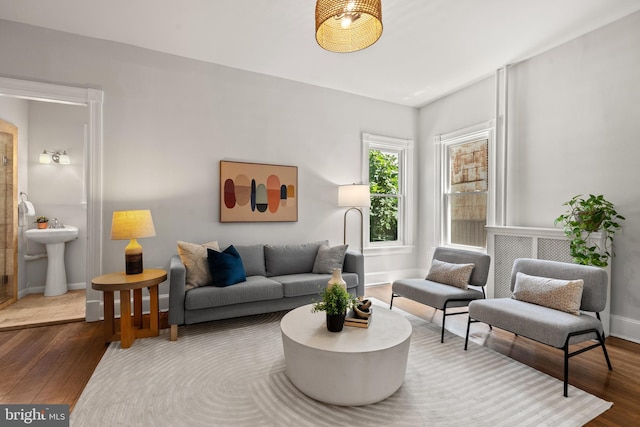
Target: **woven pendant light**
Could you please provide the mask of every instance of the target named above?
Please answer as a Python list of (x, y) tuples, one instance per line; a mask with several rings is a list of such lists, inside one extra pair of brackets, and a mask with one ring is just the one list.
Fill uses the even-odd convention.
[(383, 28), (382, 23), (381, 0), (318, 0), (316, 4), (315, 20), (316, 26), (316, 40), (321, 47), (331, 52), (354, 52), (370, 46), (380, 38)]

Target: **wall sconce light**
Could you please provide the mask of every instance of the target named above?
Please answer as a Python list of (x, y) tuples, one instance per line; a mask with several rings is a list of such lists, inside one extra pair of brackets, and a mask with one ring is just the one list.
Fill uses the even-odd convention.
[(347, 214), (352, 210), (356, 210), (360, 215), (361, 224), (360, 233), (361, 246), (360, 249), (363, 254), (364, 240), (363, 224), (364, 225), (363, 213), (361, 207), (370, 207), (370, 187), (366, 184), (354, 184), (350, 185), (342, 185), (338, 187), (338, 207), (350, 207), (344, 214), (344, 245), (346, 242)]
[(44, 150), (39, 156), (39, 163), (44, 164), (50, 164), (52, 161), (59, 164), (66, 165), (70, 164), (70, 157), (67, 155), (66, 150), (63, 150), (62, 154), (58, 151), (50, 151)]

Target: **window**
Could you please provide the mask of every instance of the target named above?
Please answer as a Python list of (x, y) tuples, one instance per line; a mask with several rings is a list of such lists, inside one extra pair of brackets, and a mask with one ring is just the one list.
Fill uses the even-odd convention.
[(436, 138), (439, 143), (440, 215), (441, 244), (466, 246), (482, 248), (486, 248), (486, 226), (488, 222), (491, 191), (491, 169), (490, 154), (493, 131), (485, 125), (484, 129), (476, 130), (468, 129)]
[(371, 242), (389, 242), (398, 240), (398, 216), (401, 196), (399, 192), (399, 182), (398, 178), (400, 153), (373, 148), (369, 150), (369, 179), (371, 196), (369, 236)]
[(369, 233), (368, 247), (385, 246), (401, 246), (410, 244), (409, 222), (409, 201), (407, 196), (410, 185), (409, 172), (410, 159), (412, 155), (413, 141), (363, 134), (363, 142), (368, 181), (370, 186), (371, 204), (367, 220)]

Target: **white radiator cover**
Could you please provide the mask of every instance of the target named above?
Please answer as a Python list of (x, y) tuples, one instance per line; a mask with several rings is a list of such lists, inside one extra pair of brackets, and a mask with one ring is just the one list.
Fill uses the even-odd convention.
[[(519, 258), (530, 258), (566, 262), (572, 263), (572, 259), (569, 253), (569, 241), (561, 229), (552, 229), (524, 227), (492, 226), (487, 228), (487, 251), (492, 260), (486, 288), (488, 298), (494, 298), (511, 297), (510, 282), (512, 267), (515, 260)], [(605, 333), (608, 337), (610, 329), (611, 259), (605, 269), (608, 279), (606, 307), (600, 314)], [(601, 239), (600, 233), (592, 233), (592, 239)]]

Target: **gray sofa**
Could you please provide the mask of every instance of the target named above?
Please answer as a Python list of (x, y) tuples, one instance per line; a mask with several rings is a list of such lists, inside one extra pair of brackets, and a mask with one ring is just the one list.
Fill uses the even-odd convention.
[[(177, 340), (178, 326), (229, 318), (293, 309), (300, 306), (318, 301), (320, 289), (326, 287), (331, 275), (312, 273), (318, 250), (324, 241), (302, 244), (277, 245), (259, 244), (234, 247), (240, 255), (246, 275), (246, 281), (225, 287), (205, 286), (188, 289), (186, 282), (186, 268), (177, 254), (170, 259), (169, 281), (170, 285), (169, 300), (169, 323), (171, 327), (171, 340)], [(359, 297), (364, 295), (364, 259), (361, 253), (346, 252), (342, 269), (342, 276), (350, 293)]]
[[(612, 369), (605, 345), (603, 325), (600, 320), (599, 312), (605, 308), (607, 299), (607, 274), (603, 269), (596, 267), (536, 259), (516, 259), (512, 269), (511, 290), (516, 291), (513, 298), (501, 298), (472, 301), (469, 305), (469, 319), (465, 341), (465, 351), (468, 341), (471, 322), (482, 322), (559, 349), (564, 351), (564, 397), (568, 395), (569, 358), (594, 348), (601, 347), (603, 351), (608, 368)], [(517, 288), (518, 273), (545, 279), (555, 279), (567, 281), (583, 280), (583, 287), (580, 299), (576, 299), (574, 307), (579, 307), (577, 314), (518, 299)], [(568, 346), (587, 341), (595, 341), (595, 343), (571, 352)], [(561, 297), (556, 293), (554, 296), (556, 305)], [(584, 312), (596, 313), (595, 317)]]

